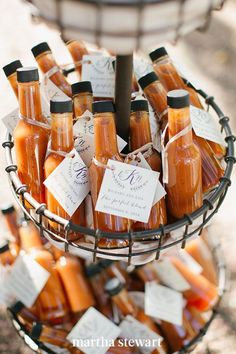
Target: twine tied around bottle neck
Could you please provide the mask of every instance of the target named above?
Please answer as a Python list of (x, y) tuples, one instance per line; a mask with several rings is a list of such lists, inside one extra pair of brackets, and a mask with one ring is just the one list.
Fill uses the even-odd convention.
[(113, 166), (108, 166), (108, 165), (103, 163), (99, 161), (94, 157), (93, 157), (92, 161), (95, 165), (104, 169), (116, 170), (115, 169), (115, 167)]
[(166, 184), (168, 183), (168, 173), (169, 175), (168, 166), (168, 149), (170, 145), (181, 137), (185, 135), (192, 130), (192, 125), (190, 124), (180, 131), (170, 139), (166, 145), (165, 147), (165, 138), (168, 126), (168, 124), (167, 124), (162, 134), (161, 135), (161, 149), (162, 161), (163, 179), (163, 183)]
[(125, 163), (128, 163), (128, 161), (133, 160), (133, 161), (136, 160), (136, 161), (140, 158), (136, 155), (139, 153), (142, 153), (145, 159), (151, 156), (153, 152), (153, 144), (154, 143), (150, 142), (135, 150), (130, 153), (128, 153), (125, 157)]
[(49, 126), (48, 124), (35, 120), (34, 120), (30, 118), (23, 116), (20, 112), (19, 115), (20, 119), (21, 119), (30, 124), (44, 129), (51, 130), (50, 124)]
[(73, 158), (75, 157), (75, 153), (71, 151), (71, 152), (60, 151), (51, 149), (51, 147), (49, 147), (48, 150), (49, 153), (57, 154), (57, 155), (67, 158), (67, 157), (69, 158)]

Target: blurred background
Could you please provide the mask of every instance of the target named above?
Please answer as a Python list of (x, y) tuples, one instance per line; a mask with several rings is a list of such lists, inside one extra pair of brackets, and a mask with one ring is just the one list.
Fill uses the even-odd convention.
[[(236, 116), (235, 109), (236, 85), (236, 0), (227, 0), (222, 11), (214, 13), (210, 26), (205, 33), (195, 32), (180, 40), (176, 46), (168, 45), (168, 50), (172, 58), (183, 65), (200, 84), (203, 90), (215, 97), (216, 101), (225, 114), (231, 118), (231, 125), (235, 135), (236, 129)], [(229, 276), (228, 289), (220, 309), (220, 313), (211, 326), (204, 341), (208, 346), (208, 353), (215, 354), (236, 354), (236, 267), (235, 257), (236, 245), (236, 210), (235, 206), (236, 190), (236, 171), (234, 171), (233, 182), (222, 208), (215, 218), (214, 223), (210, 228), (210, 232), (213, 237), (220, 240), (225, 253)], [(0, 0), (0, 68), (14, 60), (20, 59), (24, 66), (35, 65), (35, 60), (31, 53), (31, 47), (43, 41), (47, 41), (52, 49), (58, 63), (70, 63), (71, 59), (57, 31), (50, 29), (45, 25), (32, 23), (29, 6), (20, 0)], [(7, 319), (4, 310), (0, 310), (0, 354), (27, 354), (32, 353), (17, 336)], [(1, 68), (0, 70), (0, 118), (18, 106), (16, 99)], [(0, 192), (0, 204), (13, 201), (4, 169), (4, 150), (0, 148), (0, 171), (1, 175)], [(2, 143), (6, 132), (0, 120), (0, 138)], [(0, 221), (0, 239), (4, 237), (4, 229)], [(206, 353), (205, 345), (198, 351)]]

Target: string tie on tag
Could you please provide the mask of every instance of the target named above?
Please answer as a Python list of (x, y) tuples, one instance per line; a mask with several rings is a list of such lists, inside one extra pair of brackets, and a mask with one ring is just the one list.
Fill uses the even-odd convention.
[(143, 153), (144, 158), (148, 158), (152, 154), (153, 150), (153, 143), (151, 142), (147, 144), (146, 144), (130, 153), (126, 155), (125, 162), (129, 161), (130, 160), (135, 160), (139, 162), (139, 157), (136, 155), (139, 153)]
[(71, 152), (68, 153), (68, 152), (54, 150), (50, 148), (48, 148), (48, 151), (51, 153), (57, 154), (58, 155), (64, 157), (74, 158), (75, 157), (75, 153)]
[(96, 166), (106, 169), (115, 170), (115, 167), (113, 166), (109, 166), (106, 164), (104, 164), (99, 161), (98, 161), (94, 156), (92, 160)]
[(49, 130), (51, 129), (50, 125), (47, 124), (42, 122), (31, 119), (23, 116), (24, 115), (19, 114), (20, 119), (21, 119), (30, 124), (41, 128)]
[(161, 145), (162, 159), (163, 179), (163, 183), (168, 183), (168, 149), (170, 145), (181, 137), (185, 135), (192, 130), (192, 125), (190, 124), (171, 138), (165, 146), (165, 138), (168, 126), (168, 124), (167, 124), (161, 136)]

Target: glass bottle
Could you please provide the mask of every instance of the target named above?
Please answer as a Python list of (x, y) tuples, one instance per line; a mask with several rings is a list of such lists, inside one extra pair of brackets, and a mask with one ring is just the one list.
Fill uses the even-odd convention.
[[(94, 124), (95, 150), (95, 159), (100, 163), (106, 165), (109, 159), (122, 162), (123, 160), (118, 152), (116, 132), (114, 117), (114, 113), (115, 111), (113, 103), (110, 101), (93, 102)], [(93, 160), (89, 168), (93, 209), (94, 219), (94, 227), (103, 231), (110, 232), (126, 232), (128, 229), (128, 219), (101, 212), (95, 211), (95, 207), (105, 171), (105, 168), (98, 166)], [(127, 247), (129, 242), (125, 240), (109, 239), (101, 238), (98, 242), (98, 247), (103, 248), (114, 248)]]
[(177, 219), (181, 218), (186, 214), (191, 213), (202, 206), (202, 183), (201, 156), (198, 148), (193, 142), (190, 118), (189, 99), (189, 95), (187, 91), (183, 90), (175, 90), (169, 92), (167, 97), (169, 109), (168, 110), (168, 124), (169, 140), (181, 131), (189, 126), (191, 127), (185, 134), (174, 141), (170, 144), (167, 151), (168, 155), (168, 182), (166, 185), (168, 210), (171, 215)]
[(69, 255), (65, 255), (58, 260), (56, 264), (56, 269), (59, 275), (63, 285), (70, 307), (76, 321), (83, 313), (86, 310), (91, 306), (95, 306), (95, 300), (92, 293), (90, 286), (86, 278), (83, 273), (82, 266), (78, 258)]
[(16, 97), (18, 98), (18, 93), (17, 76), (17, 69), (23, 67), (23, 66), (20, 61), (21, 60), (16, 60), (3, 67), (3, 70), (14, 92)]
[(70, 85), (61, 71), (56, 61), (55, 60), (51, 50), (49, 46), (46, 42), (42, 42), (32, 48), (31, 50), (43, 74), (44, 73), (45, 74), (50, 70), (54, 68), (58, 68), (59, 69), (55, 73), (50, 76), (50, 80), (62, 91), (68, 96), (71, 97), (71, 85)]
[[(147, 144), (152, 142), (150, 124), (149, 119), (148, 108), (148, 104), (146, 100), (135, 100), (131, 102), (130, 130), (130, 141), (131, 151), (138, 149)], [(133, 230), (138, 231), (147, 230), (157, 228), (162, 224), (166, 224), (167, 220), (165, 199), (163, 198), (153, 206), (149, 218), (148, 223), (136, 222), (133, 223)], [(146, 158), (146, 160), (152, 169), (152, 170), (162, 173), (161, 159), (157, 151), (153, 147), (151, 151)]]
[(82, 64), (81, 62), (83, 58), (83, 55), (88, 55), (89, 53), (83, 41), (73, 40), (71, 40), (65, 43), (70, 53), (72, 58), (75, 65), (76, 70), (79, 76), (80, 79), (81, 77), (82, 68)]
[[(18, 175), (22, 183), (27, 185), (29, 193), (40, 203), (45, 203), (45, 192), (43, 182), (44, 181), (43, 168), (47, 147), (49, 135), (49, 130), (37, 125), (37, 123), (45, 123), (45, 119), (42, 114), (39, 85), (39, 80), (38, 69), (34, 67), (25, 67), (17, 69), (18, 93), (20, 114), (21, 116), (13, 133), (17, 165), (18, 167)], [(29, 208), (31, 207), (27, 202), (26, 204)]]
[(175, 267), (181, 274), (186, 280), (189, 284), (191, 288), (190, 290), (186, 290), (183, 294), (187, 301), (189, 306), (195, 307), (198, 311), (206, 311), (212, 309), (218, 299), (217, 288), (214, 284), (210, 283), (205, 277), (200, 274), (197, 274), (193, 272), (182, 262), (176, 257), (172, 256), (170, 260)]
[(1, 212), (4, 218), (5, 223), (10, 233), (13, 238), (12, 242), (16, 244), (18, 246), (20, 246), (19, 234), (17, 217), (17, 213), (15, 208), (14, 205), (10, 204), (6, 205), (1, 207)]
[[(71, 99), (65, 99), (64, 97), (56, 96), (50, 101), (51, 121), (51, 149), (53, 150), (47, 157), (44, 164), (45, 179), (52, 173), (59, 164), (66, 158), (56, 152), (61, 152), (68, 153), (72, 150), (74, 145), (73, 132), (72, 103)], [(68, 220), (70, 219), (69, 215), (66, 212), (49, 191), (46, 187), (46, 201), (48, 209), (55, 214)], [(72, 222), (79, 225), (85, 226), (85, 206), (83, 201), (71, 218)], [(49, 220), (49, 226), (54, 233), (61, 233), (61, 236), (64, 237), (64, 231), (63, 227), (55, 222)], [(70, 240), (76, 240), (82, 236), (78, 233), (73, 232), (69, 234)]]
[(83, 81), (72, 84), (72, 87), (73, 105), (74, 117), (74, 121), (75, 121), (87, 110), (91, 112), (92, 112), (93, 95), (92, 86), (90, 81)]
[(162, 131), (163, 131), (168, 121), (167, 106), (167, 92), (155, 72), (150, 72), (144, 76), (139, 79), (138, 82), (144, 92), (144, 93), (153, 109), (159, 122), (160, 122)]
[(17, 302), (10, 306), (9, 308), (12, 313), (17, 317), (24, 326), (28, 332), (29, 331), (32, 329), (33, 322), (37, 321), (38, 320), (34, 308), (29, 309), (25, 307), (23, 303), (19, 301), (17, 301)]
[(36, 340), (45, 343), (51, 344), (60, 348), (64, 348), (68, 350), (71, 354), (81, 354), (84, 352), (81, 352), (78, 348), (74, 347), (72, 343), (68, 341), (67, 337), (69, 333), (65, 330), (53, 327), (46, 326), (39, 322), (37, 322), (33, 324), (30, 336), (33, 340)]
[(97, 263), (93, 263), (86, 266), (85, 267), (85, 272), (91, 286), (96, 299), (97, 307), (99, 311), (111, 320), (113, 320), (113, 312), (111, 302), (107, 294), (104, 290), (104, 286), (107, 279), (105, 277), (101, 267)]
[(24, 221), (19, 229), (22, 248), (28, 254), (38, 263), (51, 274), (45, 286), (39, 295), (35, 303), (36, 310), (40, 321), (53, 325), (60, 324), (67, 320), (68, 316), (68, 307), (63, 289), (61, 283), (59, 276), (55, 268), (55, 263), (52, 254), (48, 251), (43, 248), (42, 242), (38, 231), (35, 227), (32, 222), (28, 222)]
[(9, 242), (6, 242), (0, 246), (0, 264), (4, 267), (11, 266), (15, 262), (16, 256), (11, 251), (9, 244)]
[[(161, 336), (161, 333), (157, 326), (150, 317), (145, 314), (144, 311), (136, 306), (126, 290), (123, 284), (119, 282), (118, 278), (111, 278), (105, 285), (105, 289), (109, 296), (111, 297), (112, 301), (116, 306), (119, 312), (121, 317), (124, 318), (128, 315), (130, 315), (156, 333)], [(162, 349), (161, 353), (166, 352), (166, 345), (163, 339), (161, 349)], [(156, 348), (150, 354), (158, 354), (161, 352)]]
[[(169, 91), (179, 89), (184, 89), (188, 91), (190, 96), (190, 103), (198, 108), (203, 109), (203, 107), (200, 101), (197, 93), (194, 89), (187, 86), (184, 82), (174, 65), (169, 55), (164, 47), (161, 47), (150, 53), (150, 57), (153, 63), (153, 66), (156, 73), (159, 76), (162, 83), (168, 92)], [(216, 143), (209, 141), (208, 142), (216, 156), (221, 159), (225, 154), (225, 148), (222, 146)]]

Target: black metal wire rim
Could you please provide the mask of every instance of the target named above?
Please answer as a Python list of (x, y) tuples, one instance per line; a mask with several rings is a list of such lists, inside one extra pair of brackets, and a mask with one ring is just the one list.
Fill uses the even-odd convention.
[[(199, 332), (188, 344), (183, 347), (177, 352), (172, 354), (183, 354), (188, 353), (201, 341), (203, 337), (207, 332), (211, 324), (218, 314), (219, 307), (226, 289), (226, 283), (227, 275), (224, 257), (220, 244), (216, 244), (212, 249), (212, 251), (214, 262), (218, 269), (218, 300), (213, 309), (212, 308), (212, 313), (209, 319)], [(38, 347), (38, 348), (43, 350), (49, 354), (59, 354), (53, 350), (48, 348), (46, 344), (39, 341), (33, 340), (30, 335), (26, 330), (24, 326), (16, 315), (8, 307), (8, 313), (11, 320), (15, 329), (18, 334), (25, 342), (29, 346), (25, 340), (25, 336), (28, 336)], [(17, 323), (20, 329), (17, 329), (13, 321)], [(38, 353), (38, 350), (31, 348), (34, 352)]]

